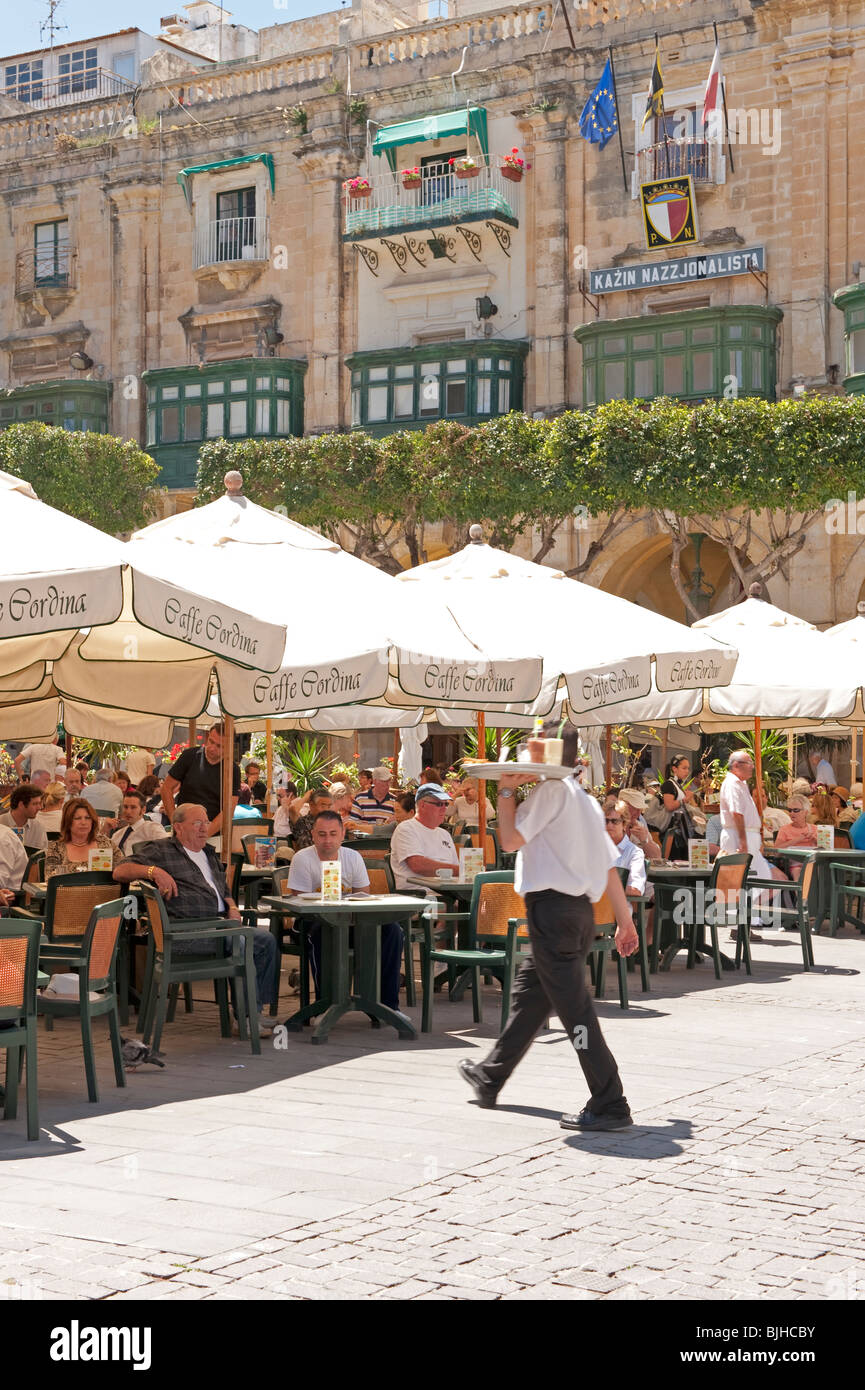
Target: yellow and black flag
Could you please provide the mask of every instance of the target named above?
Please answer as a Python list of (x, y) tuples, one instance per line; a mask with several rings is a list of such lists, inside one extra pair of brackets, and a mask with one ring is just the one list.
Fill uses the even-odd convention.
[(641, 127), (641, 131), (645, 126), (646, 122), (653, 117), (660, 117), (663, 110), (663, 99), (664, 87), (659, 54), (659, 48), (656, 40), (654, 62), (648, 91), (646, 108)]

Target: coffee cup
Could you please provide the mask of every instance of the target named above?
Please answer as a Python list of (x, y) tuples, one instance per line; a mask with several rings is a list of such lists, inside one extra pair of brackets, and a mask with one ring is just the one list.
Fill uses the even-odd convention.
[(562, 765), (564, 753), (564, 740), (557, 738), (549, 738), (544, 741), (544, 756), (543, 761), (547, 764)]
[(441, 868), (436, 871), (436, 877), (442, 879), (451, 879), (454, 875), (454, 870), (450, 868)]

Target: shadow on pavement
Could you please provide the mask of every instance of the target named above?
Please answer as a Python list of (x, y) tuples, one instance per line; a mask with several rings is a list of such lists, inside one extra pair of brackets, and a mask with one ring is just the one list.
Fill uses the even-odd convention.
[(627, 1154), (629, 1158), (656, 1160), (681, 1154), (683, 1150), (678, 1140), (686, 1140), (693, 1137), (692, 1123), (686, 1120), (672, 1120), (665, 1126), (635, 1124), (633, 1128), (623, 1131), (586, 1133), (576, 1132), (569, 1133), (565, 1141), (566, 1146), (593, 1153)]

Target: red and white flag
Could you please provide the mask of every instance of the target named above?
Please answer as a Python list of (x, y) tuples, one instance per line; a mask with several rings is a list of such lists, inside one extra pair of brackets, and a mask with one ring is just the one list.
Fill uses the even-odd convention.
[(722, 94), (721, 89), (722, 76), (721, 71), (720, 49), (717, 43), (716, 44), (713, 57), (705, 88), (702, 118), (702, 123), (704, 128), (714, 113), (720, 110)]

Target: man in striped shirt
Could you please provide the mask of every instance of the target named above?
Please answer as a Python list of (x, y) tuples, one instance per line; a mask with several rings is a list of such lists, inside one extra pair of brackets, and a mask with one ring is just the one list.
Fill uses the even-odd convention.
[(395, 821), (395, 801), (390, 791), (390, 773), (386, 766), (379, 766), (373, 769), (373, 784), (368, 790), (359, 792), (352, 804), (352, 819), (369, 824), (382, 824)]

